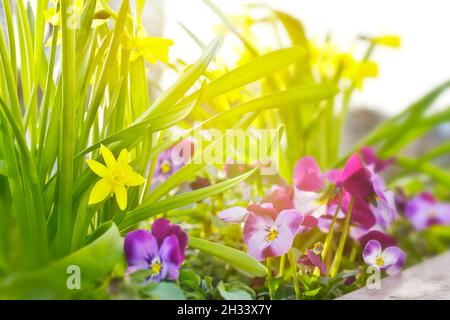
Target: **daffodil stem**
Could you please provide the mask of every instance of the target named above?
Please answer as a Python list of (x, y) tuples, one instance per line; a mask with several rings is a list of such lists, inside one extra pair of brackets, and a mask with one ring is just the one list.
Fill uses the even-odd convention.
[(266, 285), (268, 289), (269, 293), (269, 297), (271, 301), (273, 298), (273, 292), (272, 273), (272, 261), (270, 257), (266, 259), (267, 272)]
[(333, 239), (334, 231), (337, 219), (338, 214), (341, 207), (343, 195), (342, 194), (339, 196), (338, 205), (333, 217), (330, 227), (330, 229), (326, 237), (323, 250), (322, 253), (322, 260), (325, 261), (330, 248), (332, 239)]
[(350, 223), (350, 218), (351, 216), (354, 199), (352, 196), (347, 211), (346, 217), (344, 222), (344, 226), (337, 250), (332, 264), (330, 273), (330, 277), (334, 277), (338, 274), (339, 269), (346, 240), (348, 235)]
[(293, 278), (293, 282), (296, 300), (299, 300), (301, 297), (299, 283), (297, 272), (296, 262), (294, 256), (292, 249), (291, 249), (288, 254), (289, 261)]

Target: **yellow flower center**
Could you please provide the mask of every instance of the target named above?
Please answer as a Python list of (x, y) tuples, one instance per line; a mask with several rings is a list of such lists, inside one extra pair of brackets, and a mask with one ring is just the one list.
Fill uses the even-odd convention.
[(270, 242), (274, 240), (278, 237), (278, 231), (276, 227), (273, 227), (269, 229), (265, 239), (268, 242)]
[(162, 266), (162, 265), (158, 258), (155, 258), (152, 262), (150, 267), (152, 274), (159, 274), (161, 272)]
[(320, 253), (322, 252), (324, 247), (322, 242), (318, 242), (314, 244), (313, 249), (313, 253), (316, 255), (322, 254)]
[(171, 165), (170, 161), (166, 160), (164, 160), (161, 165), (161, 171), (164, 173), (169, 173), (171, 170)]
[(382, 256), (377, 256), (377, 257), (375, 262), (378, 267), (380, 267), (384, 266), (384, 260)]

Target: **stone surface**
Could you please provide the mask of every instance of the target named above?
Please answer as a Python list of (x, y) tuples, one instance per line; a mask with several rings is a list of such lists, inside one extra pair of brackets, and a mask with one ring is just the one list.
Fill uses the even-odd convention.
[(416, 300), (439, 299), (450, 299), (450, 252), (442, 255), (432, 258), (420, 264), (410, 268), (397, 275), (385, 278), (381, 282), (380, 289), (369, 289), (365, 287), (350, 293), (339, 298), (339, 300), (372, 300), (376, 299), (381, 300), (410, 299)]

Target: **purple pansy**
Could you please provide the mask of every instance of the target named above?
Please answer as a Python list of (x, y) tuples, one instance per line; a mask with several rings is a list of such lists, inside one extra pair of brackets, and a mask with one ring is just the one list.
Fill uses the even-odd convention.
[(436, 201), (436, 200), (432, 194), (424, 192), (406, 202), (405, 207), (405, 214), (408, 219), (416, 230), (422, 230), (432, 225), (446, 225), (450, 224), (450, 204)]
[(173, 174), (177, 171), (187, 163), (189, 162), (194, 152), (194, 144), (188, 140), (184, 140), (176, 145), (166, 150), (160, 154), (157, 160), (153, 177), (157, 181), (163, 181)]
[[(258, 260), (263, 260), (269, 257), (277, 257), (287, 253), (292, 246), (296, 233), (303, 221), (304, 217), (301, 213), (293, 209), (281, 211), (277, 216), (271, 215), (272, 210), (266, 210), (261, 212), (249, 212), (244, 227), (244, 240), (247, 246), (247, 250), (248, 254)], [(267, 211), (269, 214), (264, 212)]]
[(387, 274), (392, 275), (396, 274), (400, 271), (404, 264), (405, 260), (405, 254), (399, 247), (395, 246), (389, 246), (383, 250), (381, 245), (379, 241), (375, 240), (371, 240), (367, 242), (364, 248), (363, 254), (363, 258), (366, 263), (378, 269), (386, 271)]
[(124, 250), (127, 263), (128, 264), (127, 273), (132, 273), (139, 270), (149, 270), (149, 274), (145, 280), (157, 282), (165, 279), (172, 280), (176, 279), (179, 274), (179, 268), (184, 258), (188, 238), (187, 235), (179, 226), (171, 224), (168, 220), (162, 219), (158, 219), (153, 223), (151, 232), (142, 229), (133, 231), (127, 234), (124, 243)]

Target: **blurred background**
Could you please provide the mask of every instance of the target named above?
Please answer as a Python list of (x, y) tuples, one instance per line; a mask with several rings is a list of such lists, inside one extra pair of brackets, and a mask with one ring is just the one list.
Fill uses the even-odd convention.
[[(258, 19), (256, 7), (265, 5), (289, 13), (302, 21), (309, 37), (321, 43), (326, 37), (330, 37), (340, 50), (354, 52), (361, 55), (366, 46), (360, 47), (362, 41), (357, 41), (357, 36), (376, 36), (386, 34), (395, 34), (401, 36), (401, 48), (395, 49), (375, 50), (371, 59), (378, 62), (379, 74), (376, 79), (368, 79), (364, 84), (364, 90), (355, 92), (352, 98), (352, 110), (348, 120), (344, 137), (344, 150), (386, 118), (399, 112), (430, 89), (450, 78), (450, 20), (448, 16), (450, 9), (450, 2), (446, 0), (379, 0), (375, 1), (347, 0), (259, 0), (237, 0), (211, 1), (228, 15), (236, 17), (249, 14)], [(149, 0), (146, 6), (144, 22), (149, 32), (168, 37), (176, 41), (171, 51), (172, 57), (179, 57), (188, 62), (192, 62), (197, 58), (201, 51), (180, 24), (184, 25), (202, 41), (208, 44), (220, 31), (220, 18), (201, 0)], [(408, 152), (413, 155), (420, 154), (426, 148), (450, 137), (450, 126), (444, 123), (423, 138), (410, 146)], [(273, 34), (262, 27), (253, 27), (252, 32), (258, 35), (257, 40), (273, 44)], [(433, 112), (450, 106), (450, 94), (440, 98), (433, 107)], [(240, 41), (227, 36), (226, 41), (231, 43), (223, 49), (225, 59), (233, 59), (233, 52), (224, 51)], [(169, 76), (165, 81), (172, 81)]]
[[(367, 79), (364, 84), (364, 90), (355, 92), (352, 98), (352, 106), (344, 140), (344, 149), (377, 125), (382, 120), (399, 112), (430, 89), (450, 78), (450, 20), (448, 16), (450, 5), (449, 0), (379, 0), (375, 1), (349, 0), (228, 0), (224, 1), (210, 0), (229, 17), (238, 19), (247, 16), (258, 19), (258, 8), (266, 6), (289, 13), (303, 22), (308, 37), (320, 43), (329, 37), (339, 50), (352, 52), (360, 56), (367, 45), (356, 40), (358, 36), (376, 36), (386, 34), (395, 34), (401, 36), (401, 47), (396, 49), (375, 50), (371, 58), (378, 62), (379, 72), (377, 79)], [(202, 0), (147, 0), (144, 11), (143, 24), (150, 35), (169, 37), (175, 42), (170, 52), (170, 59), (181, 59), (190, 64), (199, 56), (201, 49), (183, 27), (188, 28), (202, 43), (207, 43), (225, 30), (220, 19)], [(228, 35), (221, 53), (222, 59), (232, 65), (239, 56), (233, 50), (239, 43), (238, 38)], [(276, 41), (272, 32), (262, 25), (253, 27), (251, 31), (261, 46), (272, 44)], [(450, 136), (450, 126), (445, 124), (438, 127), (425, 137), (427, 144), (446, 139)], [(157, 69), (153, 69), (151, 78), (163, 87), (168, 86), (177, 74), (166, 73), (161, 74)], [(430, 111), (436, 111), (450, 106), (450, 94), (440, 98)], [(420, 140), (410, 148), (413, 154), (420, 151), (425, 142)], [(116, 9), (120, 6), (121, 0), (112, 0), (108, 2)], [(31, 5), (35, 6), (36, 0), (30, 0)]]

